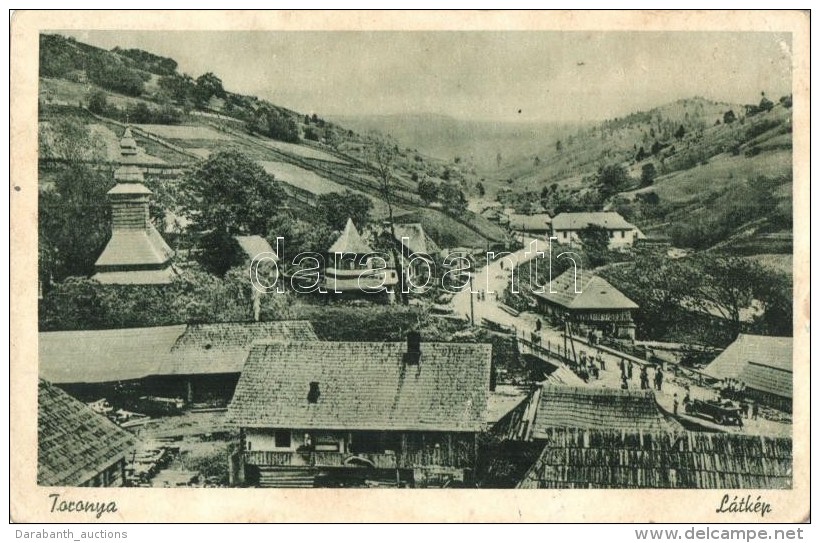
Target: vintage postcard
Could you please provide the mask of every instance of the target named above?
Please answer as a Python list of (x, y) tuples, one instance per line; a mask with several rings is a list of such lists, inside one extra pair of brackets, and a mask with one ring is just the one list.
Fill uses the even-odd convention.
[(300, 12), (21, 12), (11, 19), (11, 519), (18, 522), (349, 521), (800, 522), (809, 517), (809, 15), (805, 12)]

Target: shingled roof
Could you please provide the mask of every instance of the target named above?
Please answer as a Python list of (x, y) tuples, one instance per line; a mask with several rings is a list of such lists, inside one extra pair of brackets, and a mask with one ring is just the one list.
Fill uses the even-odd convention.
[(159, 369), (160, 375), (191, 374), (238, 373), (242, 371), (253, 342), (266, 339), (285, 340), (314, 341), (318, 339), (309, 321), (272, 321), (270, 322), (202, 324), (189, 325), (183, 334), (175, 343)]
[[(406, 343), (324, 342), (265, 342), (256, 343), (248, 357), (228, 412), (228, 420), (241, 427), (260, 427), (341, 430), (390, 430), (476, 432), (483, 428), (489, 390), (491, 346), (483, 344), (422, 343), (419, 365), (409, 365), (404, 362)], [(318, 385), (318, 399), (314, 404), (307, 401), (312, 382)]]
[(719, 379), (738, 379), (744, 382), (747, 387), (788, 398), (792, 398), (793, 371), (792, 367), (793, 339), (789, 337), (760, 336), (740, 334), (737, 339), (703, 370), (704, 374)]
[(514, 230), (529, 232), (542, 232), (549, 231), (552, 219), (548, 213), (537, 213), (528, 215), (520, 214), (514, 214), (509, 216), (509, 227)]
[(248, 236), (233, 236), (242, 251), (249, 260), (252, 260), (264, 253), (271, 255), (275, 255), (275, 252), (267, 240), (261, 236), (257, 235), (252, 235)]
[(121, 381), (156, 375), (234, 373), (240, 371), (253, 341), (267, 339), (315, 340), (316, 336), (310, 323), (306, 321), (274, 321), (268, 322), (197, 324), (146, 328), (82, 331), (40, 332), (39, 337), (39, 372), (41, 377), (57, 383), (92, 383)]
[(169, 353), (175, 342), (186, 329), (186, 325), (124, 329), (39, 332), (39, 376), (54, 383), (108, 382), (135, 379), (155, 374), (162, 359)]
[(576, 212), (574, 213), (560, 213), (552, 219), (552, 228), (557, 231), (570, 230), (581, 230), (591, 225), (600, 226), (609, 230), (630, 230), (636, 227), (628, 222), (618, 212)]
[[(408, 224), (398, 224), (394, 225), (395, 236), (397, 241), (406, 247), (410, 254), (424, 254), (432, 256), (439, 253), (440, 249), (437, 245), (426, 233), (420, 223), (412, 223)], [(405, 240), (402, 238), (406, 238), (407, 244), (405, 245)]]
[(144, 266), (160, 266), (168, 263), (173, 255), (173, 251), (167, 244), (153, 225), (149, 224), (144, 230), (113, 230), (111, 238), (95, 264), (96, 267)]
[(627, 488), (766, 489), (789, 489), (792, 484), (792, 439), (725, 433), (690, 432), (633, 432), (609, 429), (576, 429), (554, 428), (545, 432), (545, 443), (542, 453), (519, 484), (518, 488), (549, 488), (553, 489), (580, 488)]
[(339, 237), (328, 250), (329, 253), (356, 254), (367, 254), (373, 252), (372, 248), (362, 238), (352, 220), (348, 218), (345, 228)]
[[(543, 292), (532, 292), (535, 296), (569, 309), (579, 310), (596, 309), (637, 309), (638, 305), (619, 291), (604, 279), (587, 270), (577, 271), (577, 279), (574, 268), (571, 268), (552, 281), (552, 285), (546, 285)], [(556, 291), (550, 293), (550, 289)]]
[(38, 484), (45, 486), (76, 486), (84, 483), (126, 456), (135, 446), (134, 436), (53, 385), (40, 379), (38, 393)]
[(543, 384), (531, 430), (531, 439), (546, 439), (550, 428), (569, 428), (596, 429), (600, 428), (630, 430), (656, 431), (681, 430), (681, 425), (661, 411), (651, 391), (628, 390)]

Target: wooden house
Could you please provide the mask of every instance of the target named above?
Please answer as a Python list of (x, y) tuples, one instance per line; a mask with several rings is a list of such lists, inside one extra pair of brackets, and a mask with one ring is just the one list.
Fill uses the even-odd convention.
[(233, 467), (247, 484), (265, 486), (361, 486), (367, 483), (423, 487), (470, 483), (475, 468), (479, 433), (483, 429), (490, 384), (491, 346), (482, 344), (421, 343), (418, 334), (410, 334), (407, 343), (326, 342), (261, 342), (253, 346), (228, 411), (228, 421), (240, 428), (241, 439)]
[(750, 399), (786, 412), (792, 412), (793, 394), (793, 339), (789, 337), (777, 337), (740, 334), (737, 339), (703, 370), (704, 374), (719, 380), (735, 380), (743, 389), (743, 394)]
[(645, 238), (644, 234), (635, 226), (628, 222), (618, 212), (579, 212), (577, 213), (560, 213), (553, 218), (551, 224), (552, 236), (556, 238), (559, 244), (576, 244), (581, 242), (579, 233), (590, 225), (602, 227), (609, 233), (609, 248), (614, 249), (632, 246), (636, 240)]
[(247, 356), (255, 340), (270, 339), (317, 340), (312, 327), (308, 321), (270, 321), (260, 322), (197, 324), (125, 329), (47, 332), (39, 333), (39, 369), (41, 377), (58, 384), (77, 396), (95, 400), (102, 396), (111, 398), (111, 393), (125, 385), (136, 392), (173, 398), (178, 397), (188, 403), (214, 401), (226, 404), (232, 396)]
[(548, 213), (535, 213), (533, 214), (513, 214), (509, 216), (509, 221), (508, 226), (510, 230), (526, 235), (530, 235), (543, 238), (551, 232), (551, 227), (552, 219)]
[(40, 379), (38, 391), (38, 459), (37, 484), (43, 486), (81, 486), (104, 487), (123, 486), (125, 479), (125, 463), (136, 446), (134, 436), (52, 384)]
[(349, 218), (344, 229), (338, 238), (328, 250), (323, 284), (329, 293), (359, 295), (364, 294), (389, 295), (399, 281), (396, 271), (388, 260), (390, 255), (377, 255), (371, 247), (363, 238), (352, 221)]
[(575, 272), (575, 268), (571, 268), (543, 288), (543, 292), (533, 291), (540, 312), (554, 320), (571, 323), (578, 331), (597, 330), (608, 336), (635, 339), (635, 327), (631, 314), (638, 306), (604, 279), (586, 270)]
[(544, 383), (533, 391), (528, 401), (509, 413), (494, 426), (493, 431), (502, 438), (520, 441), (538, 441), (546, 438), (548, 430), (552, 428), (566, 428), (589, 429), (603, 428), (630, 431), (678, 431), (684, 429), (673, 417), (659, 406), (653, 392), (649, 390), (626, 390), (611, 388), (595, 388), (587, 386), (569, 386)]
[(432, 238), (427, 235), (420, 223), (411, 223), (407, 224), (398, 224), (394, 225), (395, 240), (403, 262), (402, 269), (405, 276), (405, 280), (411, 284), (420, 286), (425, 285), (437, 275), (435, 257), (440, 254), (441, 250)]

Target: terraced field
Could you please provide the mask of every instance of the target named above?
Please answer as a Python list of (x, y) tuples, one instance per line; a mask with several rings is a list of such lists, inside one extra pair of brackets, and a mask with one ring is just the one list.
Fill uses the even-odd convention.
[(303, 158), (318, 160), (343, 164), (348, 164), (345, 161), (335, 156), (317, 149), (291, 143), (259, 138), (260, 142), (276, 150)]

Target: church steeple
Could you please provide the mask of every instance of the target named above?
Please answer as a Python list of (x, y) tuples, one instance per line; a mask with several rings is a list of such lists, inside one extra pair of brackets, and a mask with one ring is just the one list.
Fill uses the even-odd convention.
[(143, 170), (135, 163), (139, 150), (128, 126), (120, 141), (120, 166), (114, 172), (115, 186), (107, 193), (112, 211), (112, 234), (110, 240), (95, 264), (97, 272), (94, 277), (98, 282), (113, 284), (157, 284), (168, 283), (172, 280), (174, 273), (171, 263), (173, 252), (150, 221), (149, 208), (151, 192), (143, 183), (144, 179)]

